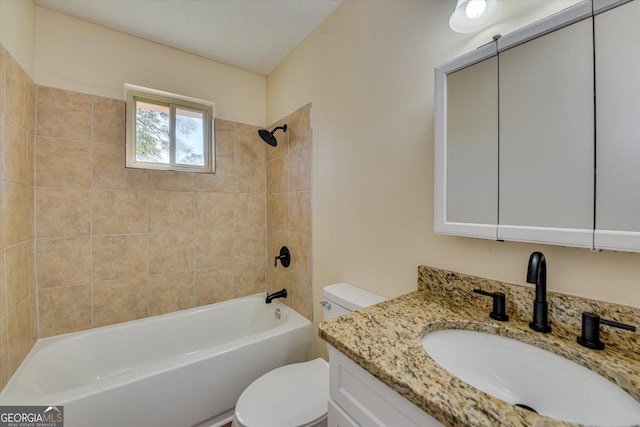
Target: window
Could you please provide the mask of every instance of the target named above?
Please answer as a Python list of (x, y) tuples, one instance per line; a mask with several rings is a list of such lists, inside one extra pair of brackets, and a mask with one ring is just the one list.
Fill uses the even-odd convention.
[(215, 169), (214, 134), (213, 123), (214, 105), (210, 102), (126, 84), (125, 88), (127, 101), (126, 167), (213, 173)]

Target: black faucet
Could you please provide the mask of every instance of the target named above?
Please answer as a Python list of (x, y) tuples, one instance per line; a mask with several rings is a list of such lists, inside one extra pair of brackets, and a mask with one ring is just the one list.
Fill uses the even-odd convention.
[(533, 252), (530, 256), (528, 265), (527, 278), (527, 282), (536, 285), (535, 299), (533, 305), (533, 321), (529, 323), (530, 328), (536, 331), (548, 333), (552, 330), (548, 323), (548, 307), (546, 299), (546, 263), (544, 255), (540, 252)]
[(287, 291), (286, 289), (282, 289), (282, 290), (275, 292), (271, 294), (267, 294), (265, 302), (269, 305), (274, 299), (279, 298), (286, 298), (287, 296)]

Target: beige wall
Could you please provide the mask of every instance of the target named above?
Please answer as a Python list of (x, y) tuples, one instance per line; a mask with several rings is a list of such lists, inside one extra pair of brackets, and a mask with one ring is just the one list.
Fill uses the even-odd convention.
[[(434, 67), (487, 42), (497, 33), (505, 34), (574, 3), (557, 1), (504, 2), (500, 24), (474, 35), (456, 34), (449, 29), (448, 22), (454, 1), (365, 1), (347, 0), (294, 51), (268, 78), (268, 122), (272, 121), (299, 105), (313, 101), (313, 256), (314, 320), (321, 318), (320, 300), (323, 286), (338, 281), (346, 281), (386, 296), (396, 296), (416, 289), (417, 265), (424, 264), (524, 285), (528, 255), (535, 250), (542, 250), (547, 257), (549, 290), (640, 307), (640, 255), (610, 252), (592, 253), (586, 250), (530, 244), (506, 243), (433, 235), (433, 135)], [(315, 338), (315, 353), (322, 354), (323, 342)]]
[(14, 58), (32, 80), (34, 80), (35, 74), (35, 10), (36, 8), (34, 2), (30, 0), (0, 0), (0, 40), (6, 49)]
[(36, 341), (36, 305), (34, 235), (34, 131), (35, 109), (35, 86), (33, 81), (13, 57), (0, 45), (0, 388), (4, 386)]
[(125, 169), (125, 101), (41, 86), (37, 87), (36, 176), (36, 237), (39, 338), (106, 325), (193, 307), (266, 291), (266, 150), (254, 126), (216, 119), (216, 174)]
[[(271, 125), (269, 129), (286, 124), (288, 128), (286, 133), (279, 129), (275, 134), (278, 142), (276, 147), (267, 146), (267, 208), (268, 246), (267, 259), (268, 285), (269, 293), (285, 288), (290, 292), (286, 301), (295, 310), (310, 319), (312, 318), (311, 259), (311, 140), (310, 118), (311, 105), (308, 104)], [(280, 262), (274, 267), (274, 257), (278, 255), (282, 246), (286, 246), (291, 252), (291, 265), (287, 268), (283, 268)]]
[(251, 73), (188, 53), (45, 9), (36, 7), (36, 65), (35, 80), (37, 84), (117, 99), (124, 99), (124, 84), (128, 83), (216, 102), (216, 116), (224, 119), (261, 126), (266, 125), (266, 77)]

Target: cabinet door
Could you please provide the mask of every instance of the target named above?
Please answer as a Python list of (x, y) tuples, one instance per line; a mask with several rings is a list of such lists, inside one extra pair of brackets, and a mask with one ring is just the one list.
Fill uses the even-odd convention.
[(499, 208), (498, 239), (546, 243), (591, 248), (593, 244), (594, 150), (593, 59), (592, 17), (559, 29), (499, 53), (499, 101), (500, 105), (499, 182)]
[(640, 0), (635, 0), (595, 16), (596, 98), (596, 158), (597, 162), (596, 195), (596, 227), (594, 244), (596, 248), (606, 249), (640, 251), (640, 47)]
[[(486, 46), (483, 50), (461, 58), (436, 70), (437, 76), (437, 97), (436, 116), (441, 115), (442, 119), (436, 118), (435, 180), (436, 186), (435, 221), (435, 231), (439, 233), (495, 239), (497, 235), (498, 185), (498, 106), (497, 85), (498, 67), (495, 46)], [(479, 53), (483, 59), (477, 62)], [(464, 62), (474, 62), (470, 66)]]

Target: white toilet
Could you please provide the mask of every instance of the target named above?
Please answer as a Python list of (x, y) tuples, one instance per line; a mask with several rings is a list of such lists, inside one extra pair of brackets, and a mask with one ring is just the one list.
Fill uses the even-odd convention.
[[(232, 427), (321, 427), (327, 425), (327, 417), (329, 393), (329, 364), (321, 358), (306, 362), (287, 365), (270, 371), (256, 380), (245, 389), (237, 401)], [(324, 321), (386, 300), (384, 297), (374, 294), (346, 283), (337, 283), (323, 288)]]

